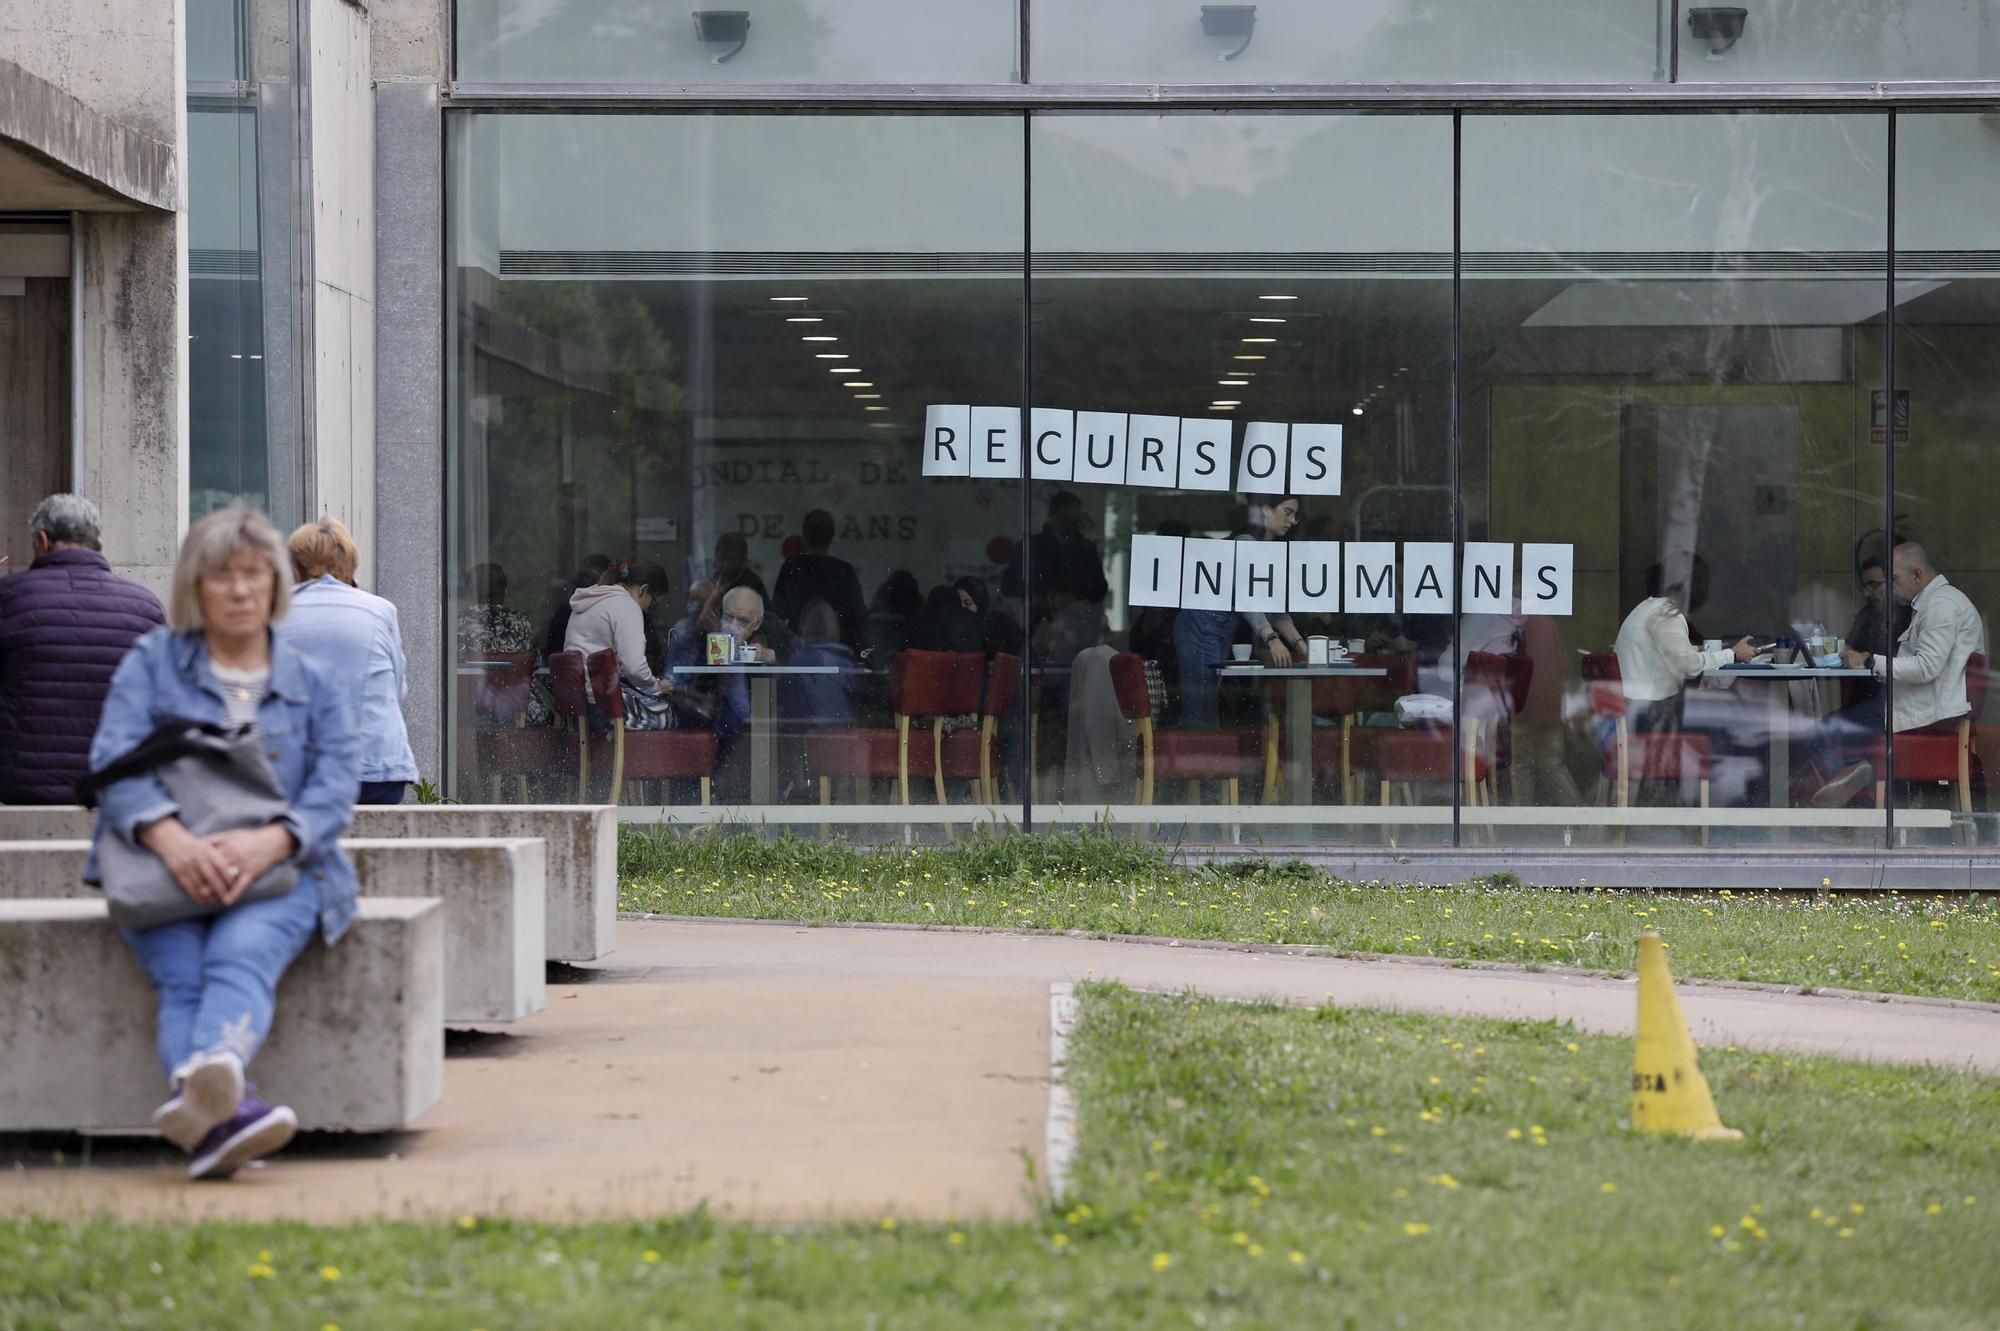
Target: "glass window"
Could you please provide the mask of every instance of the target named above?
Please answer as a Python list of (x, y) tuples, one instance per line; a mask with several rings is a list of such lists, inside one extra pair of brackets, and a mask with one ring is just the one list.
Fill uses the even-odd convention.
[[(1892, 563), (1887, 595), (1896, 602), (1896, 625), (1917, 617), (1907, 640), (1895, 645), (1893, 792), (1898, 846), (1993, 842), (1995, 829), (1984, 783), (2000, 757), (2000, 731), (1985, 723), (1991, 668), (1986, 618), (2000, 602), (2000, 544), (1986, 502), (2000, 476), (1991, 423), (2000, 415), (2000, 283), (1990, 271), (1993, 236), (1986, 222), (2000, 203), (2000, 145), (1989, 117), (1976, 114), (1902, 114), (1896, 119), (1897, 324), (1894, 409), (1880, 395), (1882, 378), (1872, 381), (1867, 447), (1877, 459), (1894, 446), (1894, 531), (1907, 545)], [(1936, 824), (1940, 812), (1950, 816), (1950, 829)]]
[[(451, 119), (449, 545), (454, 782), (464, 798), (603, 799), (617, 771), (623, 800), (683, 815), (705, 802), (735, 806), (732, 815), (809, 828), (913, 820), (919, 829), (1021, 816), (1016, 705), (1020, 649), (992, 601), (1021, 522), (1016, 478), (925, 474), (922, 445), (929, 405), (997, 408), (1017, 422), (1021, 395), (1022, 123), (1003, 116), (478, 115)], [(566, 663), (607, 647), (615, 653), (625, 704), (604, 714), (605, 679), (587, 688)]]
[[(1644, 844), (1880, 844), (1882, 817), (1862, 762), (1881, 733), (1875, 682), (1857, 673), (1804, 668), (1838, 661), (1833, 640), (1859, 635), (1870, 565), (1882, 551), (1883, 452), (1867, 438), (1867, 394), (1882, 382), (1887, 174), (1887, 118), (1855, 115), (1468, 116), (1463, 133), (1465, 506), (1468, 539), (1522, 540), (1554, 528), (1575, 550), (1573, 615), (1466, 615), (1464, 647), (1506, 655), (1515, 671), (1488, 809), (1466, 809), (1468, 830), (1487, 822), (1506, 841)], [(1736, 646), (1762, 664), (1736, 670)]]
[(1587, 5), (1551, 0), (1496, 5), (1478, 0), (1369, 0), (1360, 4), (1329, 4), (1322, 0), (1262, 0), (1262, 4), (1160, 4), (1152, 0), (1094, 0), (1088, 4), (1038, 5), (1031, 11), (1031, 78), (1038, 83), (1137, 83), (1210, 84), (1385, 82), (1419, 83), (1664, 81), (1669, 75), (1662, 6), (1652, 0), (1609, 0)]
[[(1032, 121), (1034, 326), (1033, 525), (1026, 572), (1011, 570), (1003, 589), (1023, 591), (1036, 664), (1032, 693), (1038, 820), (1095, 821), (1108, 806), (1179, 805), (1173, 826), (1187, 824), (1187, 806), (1232, 804), (1188, 833), (1197, 840), (1449, 842), (1456, 740), (1444, 715), (1419, 722), (1410, 695), (1448, 693), (1454, 655), (1450, 613), (1424, 613), (1395, 586), (1416, 554), (1450, 548), (1451, 125), (1448, 117), (1039, 115)], [(1376, 586), (1341, 597), (1342, 579), (1364, 568)]]
[(1988, 0), (1904, 0), (1891, 4), (1873, 0), (1769, 0), (1753, 6), (1681, 6), (1678, 77), (1681, 82), (1744, 82), (1992, 79), (2000, 72), (2000, 8)]
[(610, 0), (462, 0), (456, 6), (456, 77), (485, 82), (647, 84), (802, 83), (998, 83), (1018, 80), (1018, 13), (1014, 0), (787, 0), (780, 4), (713, 10)]

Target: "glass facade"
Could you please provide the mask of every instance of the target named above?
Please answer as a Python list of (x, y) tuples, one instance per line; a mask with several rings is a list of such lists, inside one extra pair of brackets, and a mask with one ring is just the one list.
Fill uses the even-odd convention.
[[(1122, 824), (1194, 840), (1357, 848), (1889, 849), (1974, 844), (1986, 833), (1985, 617), (2000, 571), (1977, 516), (1999, 315), (1985, 290), (2000, 153), (1982, 113), (1410, 103), (1367, 110), (1022, 106), (846, 109), (799, 89), (781, 111), (678, 107), (665, 95), (611, 110), (465, 109), (447, 118), (449, 766), (459, 798), (618, 799), (666, 820), (746, 820), (831, 834), (937, 839), (965, 826)], [(823, 47), (802, 65), (736, 65), (791, 20), (753, 11), (744, 47), (704, 72), (625, 49), (652, 30), (614, 5), (460, 6), (459, 76), (494, 82), (1175, 82), (1640, 82), (1978, 76), (1985, 7), (1911, 7), (1780, 50), (1785, 13), (1760, 8), (1731, 44), (1685, 6), (1526, 7), (1489, 33), (1438, 8), (1387, 4), (1329, 35), (1315, 6), (1192, 7), (1185, 28), (1105, 5), (1035, 15), (962, 3), (947, 35), (885, 3), (821, 17)], [(838, 53), (864, 20), (911, 43), (885, 65)], [(1926, 66), (1962, 18), (1956, 73)], [(685, 16), (657, 40), (705, 53)]]

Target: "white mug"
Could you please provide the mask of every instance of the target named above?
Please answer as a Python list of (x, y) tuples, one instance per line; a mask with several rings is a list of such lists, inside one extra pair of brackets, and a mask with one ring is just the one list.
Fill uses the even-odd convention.
[(737, 658), (740, 663), (751, 664), (759, 662), (759, 649), (755, 644), (747, 642), (738, 642), (737, 647)]
[(1238, 643), (1232, 645), (1230, 649), (1233, 660), (1242, 663), (1247, 663), (1251, 657), (1251, 648), (1249, 644)]

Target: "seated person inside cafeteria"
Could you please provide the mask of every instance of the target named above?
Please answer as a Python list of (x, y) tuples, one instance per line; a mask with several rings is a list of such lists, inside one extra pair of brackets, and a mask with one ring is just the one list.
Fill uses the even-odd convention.
[(1747, 635), (1728, 648), (1704, 651), (1679, 601), (1698, 608), (1706, 598), (1710, 576), (1705, 560), (1694, 558), (1687, 589), (1663, 588), (1664, 567), (1657, 563), (1647, 571), (1646, 596), (1623, 620), (1614, 645), (1631, 731), (1647, 733), (1669, 732), (1681, 729), (1683, 694), (1687, 681), (1699, 678), (1708, 669), (1750, 661), (1755, 653)]
[[(1892, 655), (1848, 646), (1842, 654), (1845, 667), (1866, 670), (1876, 681), (1894, 680), (1894, 732), (1956, 734), (1959, 722), (1971, 713), (1966, 676), (1970, 655), (1987, 650), (1983, 621), (1968, 597), (1936, 570), (1926, 549), (1908, 541), (1892, 551), (1891, 591), (1897, 602), (1910, 606), (1913, 614)], [(1846, 765), (1812, 796), (1815, 807), (1841, 808), (1876, 780), (1871, 762), (1852, 758), (1881, 740), (1887, 698), (1879, 694), (1824, 718), (1812, 747), (1814, 765), (1824, 772), (1844, 761)]]
[[(1854, 616), (1845, 639), (1847, 646), (1862, 654), (1894, 655), (1894, 645), (1909, 625), (1911, 614), (1910, 608), (1888, 593), (1890, 571), (1881, 558), (1870, 556), (1860, 566), (1858, 581), (1864, 600)], [(1850, 680), (1849, 704), (1860, 703), (1880, 692), (1881, 684), (1872, 680)]]
[(564, 649), (588, 655), (609, 648), (616, 653), (620, 678), (624, 685), (626, 727), (632, 730), (655, 730), (676, 728), (676, 712), (667, 697), (668, 684), (654, 675), (646, 655), (644, 615), (656, 598), (669, 594), (668, 576), (662, 566), (649, 560), (611, 564), (596, 585), (576, 590), (571, 597), (571, 614), (565, 629)]

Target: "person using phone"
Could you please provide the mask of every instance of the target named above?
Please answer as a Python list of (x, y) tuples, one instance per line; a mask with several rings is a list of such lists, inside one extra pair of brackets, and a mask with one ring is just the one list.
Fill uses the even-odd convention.
[(1750, 661), (1759, 651), (1747, 635), (1729, 647), (1712, 651), (1704, 650), (1690, 628), (1680, 598), (1683, 594), (1689, 605), (1698, 606), (1705, 599), (1708, 583), (1707, 564), (1698, 558), (1694, 561), (1687, 590), (1663, 589), (1663, 566), (1656, 563), (1647, 574), (1647, 596), (1623, 620), (1614, 646), (1630, 729), (1635, 732), (1666, 732), (1680, 729), (1683, 695), (1687, 681), (1700, 677), (1708, 669)]

